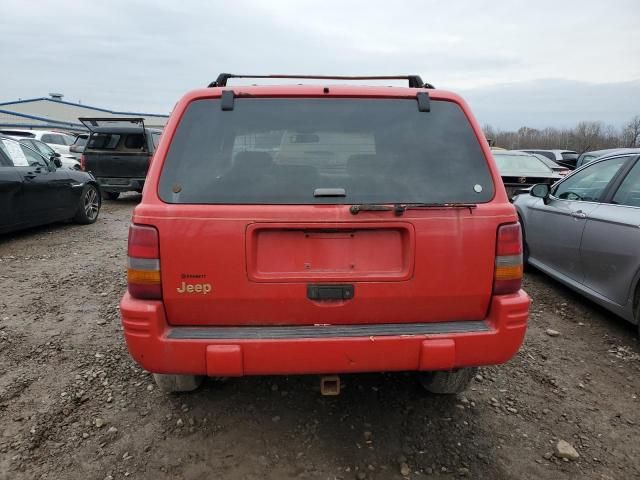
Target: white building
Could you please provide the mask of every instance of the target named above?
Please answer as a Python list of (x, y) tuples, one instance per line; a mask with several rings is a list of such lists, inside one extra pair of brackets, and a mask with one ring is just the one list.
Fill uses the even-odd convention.
[(169, 115), (131, 112), (121, 112), (64, 101), (62, 94), (52, 94), (48, 97), (44, 97), (0, 103), (0, 128), (16, 127), (25, 128), (59, 129), (77, 131), (87, 131), (79, 121), (78, 117), (121, 117), (144, 118), (145, 127), (163, 128)]

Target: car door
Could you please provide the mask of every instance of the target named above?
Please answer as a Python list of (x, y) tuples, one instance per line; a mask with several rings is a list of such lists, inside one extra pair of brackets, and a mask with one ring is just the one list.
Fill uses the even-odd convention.
[[(38, 161), (41, 165), (43, 161), (46, 166), (38, 180), (45, 183), (46, 187), (44, 195), (48, 204), (46, 220), (52, 217), (56, 219), (65, 219), (72, 215), (77, 207), (83, 184), (75, 181), (71, 170), (55, 166), (53, 159), (37, 150), (23, 145), (23, 150), (26, 156), (30, 159), (30, 163)], [(38, 142), (43, 147), (49, 148), (46, 144)]]
[(640, 161), (634, 156), (627, 174), (618, 180), (619, 186), (610, 192), (604, 203), (598, 206), (587, 218), (581, 246), (581, 258), (584, 274), (584, 285), (618, 305), (625, 305), (633, 292), (630, 291), (640, 267)]
[(20, 174), (23, 180), (22, 197), (23, 202), (22, 215), (26, 223), (33, 224), (45, 223), (63, 219), (70, 207), (72, 200), (72, 179), (68, 170), (61, 169), (57, 170), (44, 156), (28, 147), (10, 139), (1, 139), (14, 165), (15, 170)]
[(7, 153), (3, 143), (0, 141), (0, 232), (8, 231), (19, 225), (21, 217), (22, 193), (22, 178), (16, 170)]
[(526, 228), (526, 239), (529, 250), (530, 261), (577, 282), (582, 282), (583, 274), (580, 257), (580, 246), (587, 217), (598, 207), (598, 202), (608, 186), (616, 176), (627, 159), (623, 157), (616, 157), (593, 164), (569, 176), (554, 186), (548, 200), (538, 199), (530, 207)]

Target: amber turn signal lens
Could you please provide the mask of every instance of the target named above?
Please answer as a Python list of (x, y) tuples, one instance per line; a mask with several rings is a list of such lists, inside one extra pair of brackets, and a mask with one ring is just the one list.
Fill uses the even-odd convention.
[(128, 269), (127, 272), (128, 282), (136, 284), (160, 284), (161, 280), (160, 271), (140, 270), (132, 269)]

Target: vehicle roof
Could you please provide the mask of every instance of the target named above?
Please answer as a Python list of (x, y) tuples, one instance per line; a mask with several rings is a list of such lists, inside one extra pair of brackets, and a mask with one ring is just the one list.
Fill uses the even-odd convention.
[(522, 151), (540, 151), (558, 153), (577, 153), (576, 151), (564, 149), (548, 149), (530, 148), (527, 148), (523, 149), (519, 149)]
[(32, 134), (58, 134), (70, 136), (74, 136), (69, 133), (61, 131), (55, 130), (28, 129), (22, 128), (1, 128), (0, 131), (3, 132), (18, 132)]
[[(432, 98), (443, 100), (460, 101), (461, 97), (452, 92), (438, 89), (422, 88), (413, 88), (398, 86), (348, 85), (318, 82), (317, 84), (253, 85), (235, 85), (223, 87), (202, 88), (190, 91), (184, 96), (190, 99), (219, 97), (224, 90), (232, 90), (236, 96), (280, 96), (285, 97), (289, 96), (332, 97), (415, 97), (418, 92), (426, 92)], [(326, 94), (324, 88), (329, 90)]]
[(600, 156), (615, 152), (618, 153), (636, 153), (634, 152), (640, 149), (628, 148), (612, 148), (610, 149), (606, 149), (590, 151), (585, 152), (580, 155), (595, 155)]
[(608, 153), (605, 154), (597, 158), (599, 159), (608, 157), (621, 155), (621, 154), (625, 155), (629, 155), (640, 154), (640, 148), (626, 148), (622, 149), (614, 149)]
[(506, 154), (516, 156), (524, 156), (537, 158), (535, 155), (530, 153), (518, 150), (506, 150), (502, 149), (504, 150), (496, 150), (491, 152), (495, 155), (504, 155)]
[[(5, 140), (5, 139), (13, 141), (21, 144), (20, 140), (26, 140), (26, 138), (20, 138), (20, 139), (6, 135), (0, 134), (0, 140)], [(28, 149), (33, 152), (37, 153), (40, 156), (44, 157), (40, 152), (33, 148), (28, 145), (23, 145), (23, 147)], [(36, 140), (34, 139), (28, 139), (31, 140)]]

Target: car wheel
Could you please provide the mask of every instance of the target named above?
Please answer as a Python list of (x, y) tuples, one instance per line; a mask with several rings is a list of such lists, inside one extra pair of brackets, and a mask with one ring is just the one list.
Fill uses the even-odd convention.
[(109, 200), (117, 200), (119, 197), (120, 196), (120, 192), (105, 191), (104, 194), (105, 198)]
[(92, 224), (97, 220), (101, 205), (101, 199), (100, 194), (96, 186), (91, 184), (86, 184), (83, 190), (77, 212), (73, 219), (76, 223), (83, 224)]
[(640, 336), (640, 284), (639, 284), (636, 290), (636, 292), (634, 300), (634, 315), (636, 322), (638, 333), (639, 338)]
[(477, 369), (475, 367), (471, 368), (463, 368), (455, 370), (443, 371), (419, 372), (419, 380), (424, 389), (431, 393), (438, 394), (456, 394), (464, 391), (470, 382), (474, 378)]
[(529, 249), (526, 240), (526, 234), (524, 228), (524, 224), (520, 216), (518, 216), (518, 220), (521, 226), (522, 231), (523, 253), (523, 269), (528, 270)]
[(203, 380), (203, 376), (186, 375), (156, 374), (153, 374), (154, 381), (161, 390), (171, 393), (192, 391), (198, 388), (201, 384)]

